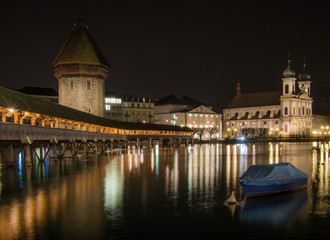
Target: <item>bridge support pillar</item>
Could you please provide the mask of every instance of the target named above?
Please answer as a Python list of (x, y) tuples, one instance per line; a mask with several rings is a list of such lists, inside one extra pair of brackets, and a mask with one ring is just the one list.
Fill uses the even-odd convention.
[(51, 147), (52, 149), (52, 157), (56, 160), (58, 160), (57, 146), (55, 145), (58, 145), (54, 142)]
[(30, 167), (32, 166), (31, 159), (31, 145), (27, 144), (25, 144), (24, 147), (24, 154), (25, 166)]
[(159, 146), (162, 147), (163, 141), (163, 139), (161, 137), (159, 140)]
[(173, 139), (171, 137), (169, 140), (169, 146), (172, 147), (173, 145)]
[(111, 139), (110, 140), (110, 148), (112, 151), (113, 147), (113, 141), (115, 140)]
[(7, 149), (7, 166), (12, 167), (14, 166), (15, 158), (15, 151), (12, 144), (10, 144)]
[(152, 138), (149, 138), (149, 147), (151, 148), (153, 146), (152, 142)]
[(83, 142), (83, 154), (84, 156), (87, 155), (88, 148), (87, 147), (87, 143), (85, 142)]

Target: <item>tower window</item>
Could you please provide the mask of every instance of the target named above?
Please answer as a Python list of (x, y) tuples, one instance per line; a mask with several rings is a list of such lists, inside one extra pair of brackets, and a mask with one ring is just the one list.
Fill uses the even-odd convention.
[(288, 94), (289, 92), (289, 85), (287, 83), (285, 86), (285, 94)]
[(288, 115), (288, 108), (286, 106), (284, 109), (284, 115)]
[(90, 90), (91, 88), (91, 81), (89, 80), (87, 80), (87, 89)]

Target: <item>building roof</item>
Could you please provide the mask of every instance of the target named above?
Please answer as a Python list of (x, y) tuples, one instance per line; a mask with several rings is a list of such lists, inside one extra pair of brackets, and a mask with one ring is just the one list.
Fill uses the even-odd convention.
[(26, 87), (16, 90), (17, 91), (25, 94), (39, 96), (43, 96), (58, 97), (58, 93), (56, 89), (52, 88), (46, 88), (38, 87), (26, 86)]
[(92, 124), (108, 127), (118, 128), (132, 130), (153, 130), (176, 131), (184, 131), (191, 132), (191, 129), (184, 127), (165, 125), (146, 123), (140, 123), (122, 122), (100, 117), (80, 111), (58, 104), (42, 100), (35, 97), (29, 96), (20, 92), (8, 89), (0, 86), (0, 106), (7, 108), (11, 108), (18, 109), (24, 111), (47, 115), (51, 117), (55, 117)]
[(210, 105), (203, 103), (199, 101), (186, 96), (180, 95), (176, 95), (172, 94), (172, 95), (167, 96), (157, 101), (156, 101), (155, 105), (157, 106), (162, 105), (170, 105), (168, 104), (177, 105), (183, 105), (192, 107), (196, 107), (202, 105), (206, 106), (210, 106)]
[(114, 91), (105, 91), (105, 97), (112, 98), (120, 98), (121, 100), (122, 96), (122, 95)]
[(235, 96), (233, 100), (229, 103), (225, 109), (239, 108), (254, 107), (265, 106), (269, 106), (280, 105), (280, 98), (283, 92), (279, 91), (273, 91), (271, 92), (264, 92), (254, 93), (242, 94), (239, 96)]
[(69, 37), (63, 46), (54, 60), (52, 64), (53, 68), (56, 65), (66, 63), (81, 63), (100, 64), (104, 65), (110, 68), (110, 65), (98, 46), (92, 37), (86, 25), (80, 19), (75, 25)]

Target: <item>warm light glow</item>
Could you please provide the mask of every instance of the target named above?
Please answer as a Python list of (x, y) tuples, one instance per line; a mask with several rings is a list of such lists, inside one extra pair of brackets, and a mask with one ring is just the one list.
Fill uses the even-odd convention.
[(105, 98), (105, 103), (108, 103), (121, 104), (121, 99), (119, 98)]

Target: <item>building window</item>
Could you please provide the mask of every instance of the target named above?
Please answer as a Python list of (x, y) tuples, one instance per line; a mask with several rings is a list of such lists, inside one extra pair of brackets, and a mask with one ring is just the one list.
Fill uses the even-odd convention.
[(72, 79), (70, 82), (70, 90), (73, 90), (74, 85)]
[(285, 94), (288, 94), (289, 92), (289, 85), (287, 83), (285, 86)]
[(107, 104), (105, 106), (105, 110), (108, 110), (108, 112), (111, 108), (111, 106)]
[(288, 115), (288, 108), (286, 106), (284, 109), (284, 115)]
[(90, 90), (91, 88), (91, 81), (89, 80), (87, 80), (87, 89)]

